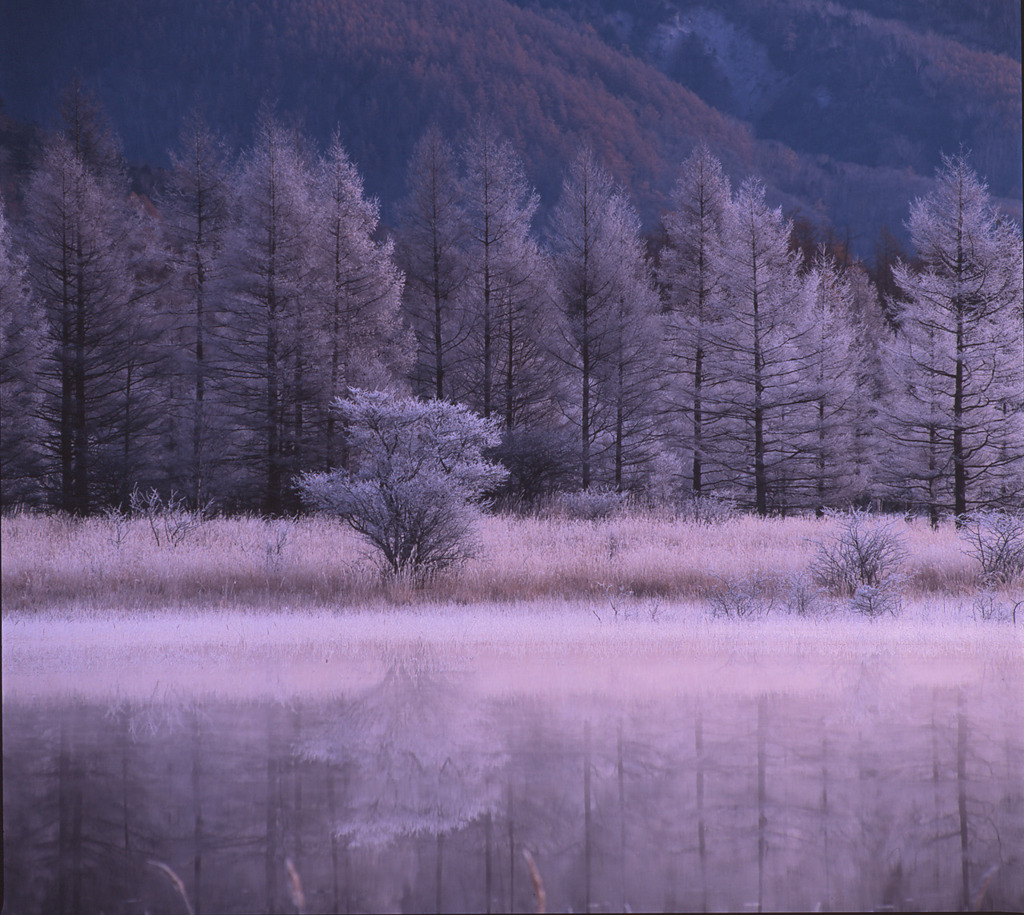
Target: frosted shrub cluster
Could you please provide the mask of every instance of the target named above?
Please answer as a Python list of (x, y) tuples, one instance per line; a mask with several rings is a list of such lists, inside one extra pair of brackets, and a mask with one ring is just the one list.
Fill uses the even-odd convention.
[(686, 498), (680, 505), (678, 509), (678, 518), (701, 525), (710, 525), (719, 524), (736, 517), (738, 513), (735, 500), (712, 493), (699, 493)]
[(817, 551), (811, 564), (811, 574), (815, 583), (831, 595), (848, 599), (853, 610), (869, 616), (877, 616), (887, 612), (895, 613), (899, 608), (899, 591), (903, 580), (901, 574), (907, 555), (903, 537), (893, 521), (883, 521), (862, 510), (846, 513), (829, 513), (839, 527), (828, 539), (818, 542)]
[(625, 509), (628, 503), (628, 496), (609, 487), (596, 486), (582, 491), (556, 493), (549, 501), (547, 511), (543, 513), (552, 517), (572, 520), (595, 521), (609, 518)]
[(209, 501), (194, 508), (189, 506), (184, 497), (172, 491), (165, 500), (155, 488), (144, 492), (136, 485), (131, 493), (127, 512), (119, 507), (107, 508), (104, 513), (111, 526), (112, 531), (111, 540), (118, 549), (129, 532), (131, 518), (144, 519), (147, 523), (156, 545), (178, 546), (199, 529), (200, 525), (213, 513), (213, 502)]
[(973, 513), (965, 517), (961, 529), (961, 534), (967, 545), (966, 552), (980, 563), (984, 580), (988, 584), (996, 585), (1009, 583), (1024, 573), (1024, 515), (995, 511)]
[(717, 587), (708, 590), (706, 597), (709, 603), (712, 616), (742, 619), (753, 619), (768, 615), (775, 607), (775, 597), (771, 582), (763, 575), (757, 574), (747, 580), (722, 580)]

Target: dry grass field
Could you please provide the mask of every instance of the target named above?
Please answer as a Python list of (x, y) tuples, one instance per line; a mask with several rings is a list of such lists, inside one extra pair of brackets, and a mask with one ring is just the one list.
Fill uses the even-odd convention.
[[(478, 556), (461, 567), (424, 582), (384, 580), (367, 548), (344, 525), (316, 517), (277, 522), (252, 518), (207, 520), (174, 545), (162, 536), (158, 544), (145, 518), (119, 522), (98, 518), (84, 520), (55, 516), (15, 515), (2, 518), (2, 596), (5, 615), (42, 610), (292, 608), (339, 609), (381, 604), (444, 603), (464, 604), (580, 600), (612, 604), (623, 601), (701, 601), (725, 587), (751, 587), (764, 598), (784, 600), (788, 592), (807, 585), (809, 567), (819, 545), (836, 533), (835, 519), (740, 517), (710, 526), (637, 513), (601, 521), (546, 520), (500, 516), (486, 518), (480, 527)], [(950, 524), (933, 531), (925, 522), (898, 523), (908, 552), (901, 587), (904, 600), (968, 599), (980, 590), (980, 569)]]

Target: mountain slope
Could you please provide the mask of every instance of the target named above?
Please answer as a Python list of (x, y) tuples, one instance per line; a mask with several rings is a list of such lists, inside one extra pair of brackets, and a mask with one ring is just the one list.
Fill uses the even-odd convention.
[[(387, 211), (402, 194), (404, 166), (413, 144), (430, 120), (455, 133), (476, 116), (492, 114), (518, 146), (547, 205), (554, 201), (563, 168), (582, 139), (592, 143), (617, 178), (634, 191), (650, 225), (666, 202), (676, 167), (697, 140), (706, 139), (735, 179), (754, 171), (765, 176), (775, 201), (819, 219), (826, 217), (865, 246), (873, 242), (880, 224), (901, 225), (910, 198), (924, 190), (927, 182), (912, 172), (918, 160), (859, 151), (857, 124), (870, 121), (871, 111), (851, 111), (849, 131), (830, 146), (837, 129), (823, 125), (819, 142), (803, 124), (814, 123), (813, 113), (786, 121), (786, 111), (804, 104), (801, 87), (819, 79), (811, 55), (804, 74), (790, 76), (777, 59), (776, 41), (763, 42), (765, 64), (782, 75), (760, 102), (743, 106), (705, 91), (704, 99), (673, 76), (672, 61), (680, 62), (679, 48), (664, 44), (662, 56), (622, 46), (607, 35), (606, 21), (588, 25), (581, 7), (599, 5), (612, 16), (623, 3), (578, 1), (526, 9), (503, 0), (84, 0), (70, 6), (59, 0), (0, 0), (0, 95), (12, 117), (50, 122), (59, 91), (77, 71), (107, 110), (131, 160), (165, 164), (185, 112), (196, 106), (237, 144), (245, 140), (260, 104), (268, 101), (323, 145), (336, 128)], [(971, 81), (989, 56), (961, 57), (971, 76), (954, 82), (969, 103), (977, 94)], [(939, 151), (928, 148), (919, 171), (926, 175)], [(757, 35), (780, 29), (768, 11)], [(1019, 199), (1019, 187), (994, 186), (997, 193)], [(981, 95), (979, 117), (988, 117), (994, 105)], [(1012, 80), (997, 97), (1014, 99)], [(940, 67), (931, 78), (941, 88), (946, 77)], [(1016, 111), (1020, 108), (1019, 63), (1016, 70)], [(793, 26), (809, 29), (810, 12)], [(918, 59), (897, 49), (897, 61)], [(648, 4), (671, 12), (678, 4)], [(795, 4), (813, 12), (822, 4)], [(756, 69), (747, 78), (752, 85), (760, 78)]]
[(780, 140), (799, 152), (872, 166), (911, 168), (925, 176), (941, 163), (941, 153), (952, 154), (965, 144), (998, 195), (1021, 197), (1021, 127), (1020, 6), (1012, 0), (990, 0), (953, 6), (940, 0), (840, 0), (833, 2), (790, 0), (519, 0), (523, 5), (587, 22), (611, 45), (622, 45), (719, 109), (747, 120), (760, 138)]

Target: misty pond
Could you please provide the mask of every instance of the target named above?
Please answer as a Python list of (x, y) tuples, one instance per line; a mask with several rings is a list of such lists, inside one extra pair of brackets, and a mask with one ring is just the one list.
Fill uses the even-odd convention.
[[(813, 666), (797, 652), (772, 657), (773, 675), (750, 673), (757, 660), (707, 646), (692, 664), (670, 652), (580, 653), (529, 660), (510, 652), (452, 652), (414, 641), (382, 652), (356, 675), (320, 678), (316, 689), (216, 689), (153, 677), (152, 690), (21, 688), (5, 668), (3, 731), (4, 912), (127, 913), (537, 911), (668, 911), (1020, 909), (1024, 900), (1024, 720), (1019, 663), (977, 655), (939, 672), (934, 663), (901, 664), (878, 651), (854, 650)], [(21, 663), (9, 651), (4, 667)]]

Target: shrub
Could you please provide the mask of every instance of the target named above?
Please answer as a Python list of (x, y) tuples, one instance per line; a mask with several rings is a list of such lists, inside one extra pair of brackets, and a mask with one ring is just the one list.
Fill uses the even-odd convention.
[(679, 504), (678, 517), (682, 520), (701, 525), (711, 525), (720, 524), (735, 517), (737, 513), (735, 500), (713, 493), (703, 493), (689, 496)]
[(378, 550), (387, 573), (436, 571), (460, 562), (474, 554), (472, 527), (477, 515), (474, 503), (504, 476), (504, 469), (482, 457), (484, 449), (494, 447), (500, 437), (494, 426), (462, 406), (442, 401), (423, 402), (388, 392), (355, 391), (350, 398), (335, 403), (348, 431), (353, 469), (302, 475), (297, 482), (306, 503), (340, 518)]
[(573, 445), (564, 431), (556, 428), (541, 427), (534, 429), (518, 429), (505, 432), (499, 445), (488, 452), (487, 456), (507, 468), (509, 474), (494, 493), (504, 509), (527, 510), (535, 506), (548, 495), (567, 485), (572, 477), (574, 456)]
[(628, 496), (610, 487), (596, 486), (585, 490), (555, 493), (549, 500), (545, 514), (558, 518), (565, 518), (571, 520), (596, 521), (606, 519), (623, 510), (628, 505)]
[(717, 586), (708, 590), (705, 594), (712, 616), (743, 619), (752, 619), (767, 615), (775, 608), (775, 595), (773, 582), (760, 573), (748, 580), (720, 580)]
[(900, 574), (907, 555), (903, 538), (893, 522), (881, 521), (862, 509), (846, 513), (828, 513), (839, 527), (829, 539), (817, 543), (818, 548), (810, 567), (813, 581), (831, 595), (849, 599), (852, 609), (869, 616), (877, 616), (887, 611), (894, 613), (899, 609), (899, 588), (902, 582)]
[(961, 535), (967, 542), (967, 553), (978, 560), (981, 565), (984, 582), (991, 584), (1006, 584), (1024, 573), (1024, 516), (998, 511), (975, 512), (962, 518), (960, 530)]
[[(144, 493), (136, 485), (130, 496), (130, 516), (144, 518), (148, 523), (157, 546), (166, 545), (176, 547), (192, 534), (213, 511), (212, 501), (193, 509), (189, 508), (185, 498), (173, 492), (165, 499), (153, 487)], [(119, 548), (123, 537), (124, 522), (127, 516), (119, 509), (112, 509), (105, 512), (107, 519), (115, 523), (116, 544)]]

